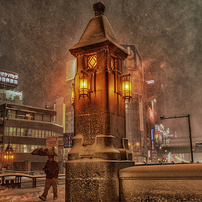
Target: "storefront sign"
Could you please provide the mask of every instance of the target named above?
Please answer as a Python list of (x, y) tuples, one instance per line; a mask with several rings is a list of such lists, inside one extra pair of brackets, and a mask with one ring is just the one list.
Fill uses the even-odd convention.
[(57, 147), (58, 145), (58, 136), (47, 136), (46, 139), (46, 147)]
[(149, 80), (148, 79), (147, 84), (153, 84), (154, 82), (154, 80)]
[(0, 84), (3, 84), (13, 86), (18, 86), (18, 74), (16, 73), (3, 70), (0, 70)]

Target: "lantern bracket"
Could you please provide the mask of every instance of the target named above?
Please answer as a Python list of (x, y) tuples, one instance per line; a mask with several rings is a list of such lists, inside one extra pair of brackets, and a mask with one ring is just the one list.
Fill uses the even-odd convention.
[(87, 76), (91, 75), (91, 73), (95, 73), (96, 71), (96, 69), (84, 69), (86, 70), (81, 70), (81, 73), (88, 75)]

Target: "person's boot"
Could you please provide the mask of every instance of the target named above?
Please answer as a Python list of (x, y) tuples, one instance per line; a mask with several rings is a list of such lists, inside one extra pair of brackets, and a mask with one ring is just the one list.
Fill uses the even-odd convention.
[(43, 196), (39, 196), (40, 199), (44, 201), (46, 200), (46, 197), (42, 195)]
[(53, 200), (57, 200), (58, 198), (58, 196), (54, 196), (53, 199)]

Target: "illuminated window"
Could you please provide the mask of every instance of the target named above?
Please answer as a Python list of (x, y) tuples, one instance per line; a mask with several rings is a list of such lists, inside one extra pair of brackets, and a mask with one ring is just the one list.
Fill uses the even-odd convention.
[(45, 131), (45, 137), (49, 136), (49, 132), (47, 131)]
[(27, 136), (32, 136), (32, 129), (28, 129)]
[(38, 137), (42, 138), (41, 137), (41, 130), (38, 130)]
[(10, 110), (8, 110), (8, 116), (7, 114), (8, 118), (16, 118), (16, 111)]
[(17, 118), (22, 119), (26, 119), (26, 113), (25, 112), (17, 111), (17, 116), (16, 114)]
[(88, 69), (95, 68), (97, 67), (97, 55), (90, 55), (89, 57), (88, 55), (87, 62)]
[(14, 128), (10, 127), (9, 132), (9, 136), (12, 136), (13, 134), (13, 129)]
[(39, 137), (39, 130), (36, 130), (36, 137)]
[(17, 128), (17, 136), (20, 136), (21, 130), (20, 128)]
[(31, 145), (31, 150), (32, 152), (35, 148), (35, 145)]
[(36, 135), (35, 131), (36, 130), (32, 129), (32, 137), (37, 137), (34, 135)]
[(27, 114), (26, 115), (26, 119), (30, 120), (34, 120), (34, 115), (30, 113), (29, 113)]
[(42, 138), (44, 138), (45, 137), (44, 132), (44, 130), (42, 130)]
[(24, 128), (21, 128), (21, 136), (24, 136)]
[(23, 153), (27, 153), (27, 145), (23, 145)]
[(13, 128), (13, 136), (16, 136), (16, 128)]

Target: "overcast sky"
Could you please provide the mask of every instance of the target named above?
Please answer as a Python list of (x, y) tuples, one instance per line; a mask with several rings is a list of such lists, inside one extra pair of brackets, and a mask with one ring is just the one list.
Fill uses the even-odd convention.
[[(201, 66), (202, 60), (201, 54), (202, 50), (202, 0), (105, 0), (105, 15), (108, 19), (120, 43), (135, 44), (139, 51), (146, 68), (157, 73), (159, 68), (163, 72), (161, 78), (164, 88), (164, 96), (165, 104), (164, 108), (165, 116), (182, 115), (190, 114), (192, 123), (193, 135), (202, 137), (201, 129), (202, 115), (201, 105), (202, 97), (201, 87), (202, 83), (202, 70)], [(97, 1), (93, 0), (19, 0), (10, 1), (6, 0), (0, 0), (0, 69), (9, 70), (19, 73), (19, 90), (22, 90), (24, 94), (24, 104), (36, 106), (42, 106), (41, 103), (46, 101), (57, 95), (61, 95), (64, 84), (65, 76), (65, 62), (71, 58), (69, 53), (69, 49), (78, 42), (90, 19), (95, 15), (92, 6)]]

